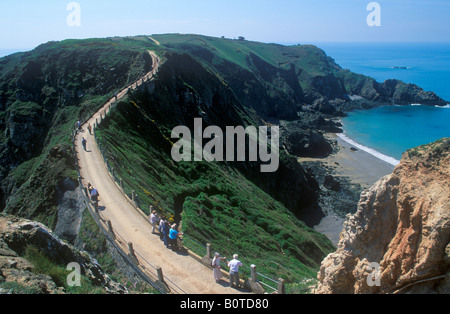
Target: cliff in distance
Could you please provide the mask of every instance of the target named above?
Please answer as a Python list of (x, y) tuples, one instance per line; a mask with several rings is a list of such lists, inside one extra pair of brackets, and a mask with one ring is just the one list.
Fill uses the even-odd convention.
[(401, 161), (392, 174), (382, 178), (371, 188), (362, 193), (357, 212), (347, 217), (336, 252), (331, 254), (322, 262), (318, 278), (320, 282), (315, 293), (338, 293), (342, 294), (367, 293), (449, 293), (450, 247), (450, 138), (445, 138), (434, 143), (409, 150), (403, 156)]

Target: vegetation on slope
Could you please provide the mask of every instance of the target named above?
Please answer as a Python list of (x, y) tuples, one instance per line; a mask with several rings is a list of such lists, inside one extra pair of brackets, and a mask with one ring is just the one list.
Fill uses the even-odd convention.
[(84, 119), (94, 112), (110, 98), (114, 93), (140, 77), (150, 69), (152, 60), (139, 41), (117, 38), (118, 39), (69, 40), (44, 44), (29, 52), (14, 54), (0, 60), (0, 126), (2, 137), (0, 137), (0, 188), (1, 208), (7, 212), (42, 222), (54, 229), (57, 218), (56, 210), (59, 184), (67, 177), (77, 179), (71, 149), (71, 132), (77, 120)]
[(309, 228), (281, 204), (250, 181), (236, 168), (226, 163), (190, 162), (175, 163), (171, 158), (169, 140), (164, 134), (163, 127), (146, 120), (132, 102), (121, 102), (106, 119), (96, 133), (99, 142), (104, 150), (110, 165), (118, 178), (122, 178), (127, 188), (135, 190), (145, 211), (151, 204), (162, 214), (182, 220), (183, 232), (200, 243), (210, 242), (214, 249), (230, 256), (237, 252), (245, 262), (257, 264), (260, 271), (285, 278), (291, 281), (297, 281), (306, 277), (314, 277), (322, 258), (334, 248), (326, 237)]

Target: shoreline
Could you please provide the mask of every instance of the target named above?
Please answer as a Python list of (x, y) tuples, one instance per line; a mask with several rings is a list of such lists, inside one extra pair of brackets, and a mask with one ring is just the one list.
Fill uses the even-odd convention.
[(355, 147), (368, 153), (381, 160), (394, 166), (399, 165), (400, 161), (392, 157), (383, 154), (371, 148), (358, 143), (353, 140), (345, 135), (344, 133), (340, 133), (335, 135), (347, 143)]
[[(342, 138), (339, 134), (332, 133), (324, 134), (333, 147), (333, 153), (324, 158), (298, 158), (299, 163), (320, 162), (321, 166), (330, 170), (328, 174), (333, 176), (334, 178), (346, 180), (351, 184), (360, 186), (362, 191), (369, 188), (381, 178), (392, 173), (395, 167), (395, 165), (368, 152), (352, 144), (352, 141), (348, 142)], [(325, 215), (317, 226), (313, 226), (315, 230), (327, 236), (333, 244), (337, 246), (345, 218), (341, 216), (330, 205), (326, 208), (322, 208)]]

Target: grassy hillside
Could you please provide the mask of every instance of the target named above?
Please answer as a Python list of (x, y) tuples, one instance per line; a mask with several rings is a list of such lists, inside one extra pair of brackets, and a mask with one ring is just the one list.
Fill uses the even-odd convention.
[[(253, 108), (260, 114), (266, 117), (274, 116), (281, 118), (296, 118), (299, 104), (312, 101), (324, 95), (332, 98), (343, 96), (343, 89), (340, 82), (333, 75), (340, 70), (339, 66), (320, 49), (310, 45), (284, 46), (276, 44), (267, 44), (243, 40), (236, 40), (195, 35), (168, 34), (152, 36), (164, 47), (173, 51), (190, 54), (214, 70), (217, 74), (234, 92), (239, 99), (248, 107)], [(317, 78), (322, 78), (332, 84), (330, 90), (325, 90)]]
[(248, 266), (252, 263), (256, 264), (261, 272), (283, 277), (292, 282), (314, 277), (323, 257), (334, 248), (326, 237), (309, 228), (281, 204), (259, 188), (234, 167), (225, 163), (191, 162), (175, 163), (170, 157), (170, 141), (167, 137), (168, 130), (157, 122), (143, 117), (141, 110), (130, 101), (120, 103), (97, 131), (97, 137), (117, 178), (122, 178), (127, 191), (136, 190), (142, 209), (147, 210), (151, 204), (160, 212), (177, 220), (181, 218), (183, 232), (200, 243), (211, 243), (214, 249), (228, 256), (238, 253)]
[[(69, 40), (44, 44), (29, 52), (19, 53), (0, 59), (0, 188), (1, 208), (7, 212), (40, 221), (51, 227), (55, 226), (57, 218), (56, 209), (60, 183), (67, 177), (77, 179), (71, 149), (70, 134), (77, 120), (86, 118), (109, 99), (114, 93), (140, 77), (150, 69), (152, 62), (141, 41), (124, 38), (107, 39)], [(148, 39), (147, 45), (151, 48), (152, 42)]]

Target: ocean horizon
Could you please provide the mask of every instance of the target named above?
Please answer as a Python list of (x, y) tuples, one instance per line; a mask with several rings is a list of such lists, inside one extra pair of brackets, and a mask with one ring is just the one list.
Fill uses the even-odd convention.
[(31, 49), (0, 49), (0, 58), (13, 54), (19, 52), (24, 52), (32, 50), (34, 48), (29, 48)]
[[(380, 82), (390, 79), (396, 79), (422, 87), (426, 91), (432, 91), (445, 100), (450, 102), (450, 43), (358, 43), (325, 43), (316, 45), (322, 49), (343, 68), (361, 74), (369, 76)], [(352, 145), (369, 153), (393, 165), (397, 164), (406, 150), (435, 141), (444, 137), (450, 137), (450, 105), (443, 107), (412, 104), (406, 106), (385, 106), (367, 110), (356, 110), (348, 113), (348, 116), (342, 119), (344, 133), (339, 135), (344, 140)]]

